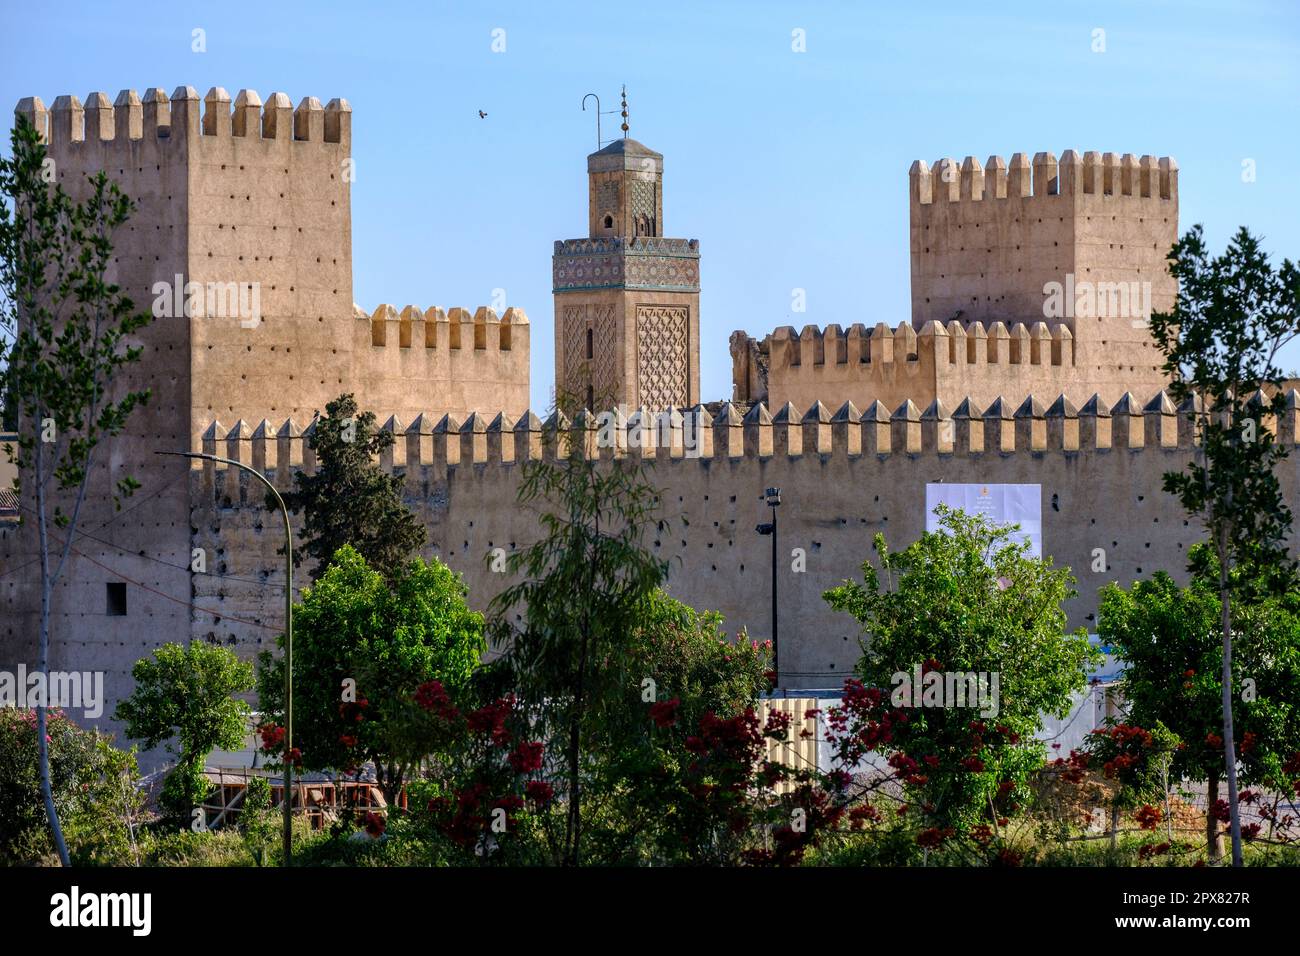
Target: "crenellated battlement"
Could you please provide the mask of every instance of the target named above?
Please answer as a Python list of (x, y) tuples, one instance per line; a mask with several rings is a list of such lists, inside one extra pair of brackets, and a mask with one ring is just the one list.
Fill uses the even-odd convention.
[[(939, 159), (932, 167), (917, 159), (909, 169), (910, 250), (913, 324), (918, 328), (930, 320), (1016, 324), (1032, 327), (1040, 320), (1068, 326), (1079, 344), (1081, 364), (1091, 371), (1128, 363), (1127, 355), (1145, 354), (1136, 364), (1151, 367), (1151, 341), (1144, 322), (1153, 310), (1169, 310), (1176, 290), (1165, 261), (1178, 229), (1178, 166), (1174, 158), (1067, 149), (1058, 160), (1053, 152), (1015, 153), (1009, 162), (992, 155), (984, 166), (972, 156)], [(1075, 291), (1085, 296), (1076, 309)]]
[(295, 108), (285, 93), (273, 92), (264, 104), (256, 90), (241, 89), (233, 102), (224, 87), (212, 87), (201, 101), (194, 87), (178, 86), (169, 98), (161, 87), (146, 90), (143, 98), (134, 89), (123, 89), (112, 102), (104, 92), (90, 92), (84, 103), (74, 94), (59, 95), (48, 110), (39, 96), (20, 99), (15, 112), (30, 121), (54, 149), (81, 145), (153, 140), (174, 143), (234, 138), (329, 143), (351, 148), (351, 108), (345, 99), (333, 98), (324, 107), (316, 97), (304, 97)]
[(1038, 322), (1032, 324), (970, 321), (951, 320), (946, 327), (935, 321), (926, 322), (918, 332), (908, 321), (892, 329), (883, 322), (870, 329), (858, 322), (846, 329), (835, 323), (822, 328), (806, 324), (799, 333), (791, 326), (777, 327), (764, 344), (769, 358), (769, 372), (796, 369), (813, 375), (819, 366), (865, 366), (868, 375), (888, 364), (931, 361), (937, 364), (1074, 365), (1073, 336), (1068, 327)]
[[(407, 422), (390, 415), (381, 427), (396, 439), (378, 463), (385, 472), (404, 475), (408, 494), (424, 498), (453, 475), (462, 476), (468, 466), (505, 467), (554, 457), (575, 445), (591, 460), (621, 458), (682, 466), (746, 458), (949, 456), (1191, 450), (1199, 441), (1190, 404), (1177, 409), (1162, 390), (1144, 403), (1128, 393), (1111, 406), (1096, 396), (1079, 407), (1063, 394), (1049, 403), (1032, 394), (1016, 406), (999, 397), (984, 407), (968, 398), (953, 406), (936, 399), (923, 409), (909, 399), (892, 409), (877, 401), (862, 410), (849, 400), (834, 411), (819, 401), (801, 410), (790, 402), (774, 410), (759, 402), (745, 411), (729, 402), (712, 412), (705, 407), (597, 415), (583, 409), (572, 421), (556, 411), (543, 421), (527, 409), (516, 418), (506, 413), (432, 416), (422, 414)], [(317, 463), (308, 443), (316, 420), (302, 428), (291, 418), (277, 425), (265, 419), (255, 424), (242, 420), (229, 427), (214, 421), (203, 434), (201, 450), (255, 467), (280, 488), (290, 488), (295, 470), (312, 473)], [(231, 506), (240, 502), (231, 468), (214, 462), (201, 463), (203, 499)], [(1291, 389), (1282, 416), (1264, 419), (1263, 424), (1286, 447), (1300, 446), (1300, 392)]]
[(1127, 196), (1176, 202), (1178, 197), (1178, 167), (1174, 158), (1092, 151), (1081, 154), (1068, 148), (1058, 160), (1053, 152), (1037, 152), (1031, 161), (1025, 153), (1014, 153), (1009, 164), (1000, 156), (990, 156), (983, 167), (974, 156), (966, 156), (962, 162), (946, 157), (936, 161), (932, 168), (922, 160), (915, 160), (909, 170), (909, 188), (912, 203), (921, 205), (1079, 195)]
[(355, 312), (358, 323), (368, 322), (370, 345), (376, 347), (397, 347), (403, 349), (486, 351), (511, 351), (521, 347), (526, 353), (528, 348), (529, 321), (523, 309), (509, 306), (500, 317), (492, 308), (482, 306), (472, 313), (464, 308), (455, 307), (447, 310), (434, 305), (425, 309), (409, 304), (399, 310), (391, 304), (380, 304), (370, 316), (358, 307)]

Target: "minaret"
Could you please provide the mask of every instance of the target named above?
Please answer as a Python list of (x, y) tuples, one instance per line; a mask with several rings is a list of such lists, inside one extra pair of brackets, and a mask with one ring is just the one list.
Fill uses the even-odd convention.
[(589, 238), (555, 242), (553, 261), (553, 290), (555, 301), (555, 355), (557, 392), (597, 412), (620, 405), (660, 410), (670, 405), (685, 409), (699, 402), (699, 249), (697, 240), (663, 238), (663, 156), (628, 136), (627, 105), (624, 93), (622, 136), (588, 156), (589, 194)]

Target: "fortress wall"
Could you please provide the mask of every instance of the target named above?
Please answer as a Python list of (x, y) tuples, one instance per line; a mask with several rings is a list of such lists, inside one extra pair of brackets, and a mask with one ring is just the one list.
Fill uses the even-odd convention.
[(383, 303), (369, 316), (359, 313), (354, 324), (352, 381), (362, 384), (358, 391), (365, 405), (386, 409), (408, 422), (430, 407), (464, 417), (477, 408), (497, 406), (517, 411), (528, 406), (530, 326), (524, 310), (509, 307), (501, 317), (491, 308), (479, 307), (474, 313), (462, 308), (443, 309), (436, 306), (423, 310), (410, 304), (400, 310)]
[[(1031, 163), (1026, 153), (1014, 153), (1009, 164), (997, 155), (989, 158), (986, 168), (969, 155), (960, 164), (947, 157), (930, 166), (918, 159), (909, 171), (913, 321), (918, 325), (930, 320), (1033, 322), (1043, 318), (1043, 285), (1063, 281), (1068, 272), (1079, 278), (1120, 282), (1140, 276), (1155, 283), (1155, 308), (1171, 305), (1173, 284), (1164, 271), (1164, 260), (1177, 231), (1178, 169), (1172, 158), (1109, 153), (1065, 151), (1059, 162), (1053, 152), (1038, 152)], [(1077, 335), (1078, 325), (1066, 319)]]
[[(892, 408), (909, 398), (924, 406), (938, 397), (953, 407), (967, 397), (985, 406), (1000, 396), (1021, 397), (1030, 394), (1063, 394), (1080, 405), (1097, 392), (1108, 405), (1118, 401), (1128, 387), (1113, 374), (1098, 388), (1079, 376), (1075, 359), (1076, 345), (1069, 327), (1038, 322), (1033, 325), (953, 321), (944, 326), (930, 321), (918, 332), (907, 322), (892, 329), (880, 322), (873, 330), (857, 323), (845, 331), (839, 326), (805, 326), (800, 334), (789, 326), (776, 329), (757, 351), (767, 351), (767, 401), (775, 406), (789, 401), (802, 406), (820, 399), (837, 405), (850, 400), (861, 408), (877, 400)], [(739, 399), (752, 394), (756, 357), (747, 336), (738, 332), (733, 336), (732, 351)], [(1148, 381), (1139, 377), (1138, 389), (1157, 388), (1163, 379)]]
[[(103, 441), (97, 450), (90, 488), (80, 516), (80, 536), (53, 597), (50, 667), (55, 670), (104, 670), (106, 694), (113, 700), (130, 691), (130, 664), (165, 640), (184, 640), (190, 631), (189, 499), (184, 462), (154, 455), (155, 449), (184, 450), (189, 442), (190, 328), (185, 318), (159, 318), (131, 336), (128, 343), (142, 348), (141, 361), (124, 369), (118, 389), (147, 387), (153, 392), (147, 405), (134, 411), (123, 434)], [(113, 100), (103, 93), (59, 96), (48, 111), (38, 97), (24, 98), (16, 109), (46, 135), (49, 159), (58, 182), (76, 200), (91, 193), (87, 177), (103, 170), (136, 204), (130, 220), (114, 237), (114, 256), (106, 276), (129, 294), (138, 310), (151, 308), (153, 282), (187, 272), (192, 148), (199, 119), (194, 91), (180, 88), (169, 98), (162, 89), (124, 90)], [(40, 596), (32, 494), (28, 480), (22, 502), (25, 526), (0, 530), (0, 669), (13, 670), (20, 662), (35, 665)], [(106, 585), (125, 577), (140, 584), (128, 586), (128, 615), (108, 616)], [(113, 498), (115, 483), (129, 475), (142, 484), (117, 510)], [(50, 528), (56, 546), (64, 540), (59, 529)], [(72, 503), (65, 497), (58, 502), (66, 512)]]
[(345, 100), (333, 99), (324, 108), (316, 97), (304, 97), (295, 109), (284, 93), (272, 93), (264, 105), (256, 91), (241, 90), (233, 103), (225, 90), (218, 87), (208, 91), (192, 166), (189, 279), (205, 286), (258, 288), (261, 315), (251, 320), (227, 306), (222, 314), (193, 317), (193, 386), (191, 400), (191, 441), (195, 446), (206, 424), (218, 416), (230, 421), (259, 414), (308, 416), (352, 384), (353, 313), (350, 204), (351, 158), (351, 109)]
[[(744, 626), (758, 640), (769, 636), (770, 541), (753, 531), (770, 514), (761, 501), (766, 486), (781, 486), (779, 579), (783, 678), (789, 687), (836, 687), (858, 657), (854, 622), (828, 610), (822, 591), (857, 573), (878, 531), (897, 549), (917, 538), (923, 529), (926, 482), (1041, 483), (1044, 550), (1059, 564), (1074, 568), (1080, 594), (1067, 605), (1071, 627), (1094, 629), (1098, 588), (1110, 581), (1129, 582), (1161, 568), (1183, 580), (1183, 554), (1203, 533), (1161, 489), (1161, 474), (1184, 467), (1192, 452), (1192, 424), (1160, 393), (1143, 405), (1127, 395), (1113, 408), (1092, 401), (1080, 409), (1060, 397), (1049, 406), (1032, 396), (1015, 411), (998, 400), (987, 411), (966, 400), (950, 412), (941, 402), (922, 410), (909, 401), (892, 411), (877, 403), (860, 413), (851, 403), (834, 412), (817, 402), (804, 415), (790, 405), (774, 413), (758, 404), (745, 416), (728, 404), (705, 431), (698, 459), (686, 454), (680, 425), (642, 449), (626, 437), (654, 427), (651, 416), (631, 416), (618, 452), (597, 448), (593, 421), (575, 425), (553, 415), (544, 425), (535, 416), (443, 418), (431, 429), (423, 419), (401, 431), (397, 447), (381, 464), (407, 477), (407, 500), (430, 529), (429, 550), (466, 577), (472, 606), (483, 609), (508, 580), (488, 567), (493, 548), (515, 551), (536, 540), (536, 512), (515, 500), (524, 464), (546, 453), (548, 432), (571, 435), (594, 455), (641, 461), (662, 497), (661, 523), (645, 544), (671, 562), (669, 591), (696, 607), (720, 610), (732, 632)], [(194, 544), (217, 552), (226, 578), (195, 575), (195, 602), (222, 616), (195, 615), (193, 636), (222, 641), (250, 654), (274, 639), (282, 617), (280, 529), (246, 476), (216, 466), (192, 471)], [(253, 463), (282, 484), (303, 461), (303, 438), (287, 427), (279, 440), (209, 438), (210, 446)], [(1290, 447), (1300, 444), (1300, 394), (1290, 393), (1287, 417), (1272, 426)], [(1300, 456), (1293, 452), (1281, 474), (1285, 494), (1300, 495)], [(805, 549), (807, 572), (792, 572), (790, 548)], [(1094, 548), (1104, 548), (1107, 570), (1093, 573)]]

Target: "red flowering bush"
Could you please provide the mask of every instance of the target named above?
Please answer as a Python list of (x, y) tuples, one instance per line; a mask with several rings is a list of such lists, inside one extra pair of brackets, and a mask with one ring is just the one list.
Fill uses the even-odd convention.
[(543, 813), (555, 798), (551, 783), (532, 777), (543, 769), (546, 751), (543, 743), (522, 738), (529, 728), (513, 694), (505, 694), (473, 709), (455, 706), (437, 681), (420, 686), (412, 698), (425, 719), (424, 738), (439, 741), (444, 756), (433, 783), (410, 788), (423, 805), (416, 804), (415, 814), (422, 825), (449, 841), (461, 862), (488, 863), (517, 862), (526, 849), (518, 840), (528, 814)]
[(1030, 776), (1042, 765), (1041, 746), (1035, 740), (1044, 713), (1060, 712), (1086, 683), (1087, 668), (1099, 658), (1082, 632), (1066, 633), (1063, 602), (1071, 595), (1069, 573), (1028, 555), (1026, 546), (1013, 543), (1008, 532), (978, 517), (941, 507), (939, 531), (928, 533), (902, 551), (890, 551), (882, 535), (874, 539), (879, 562), (862, 564), (862, 582), (850, 581), (824, 593), (830, 606), (854, 617), (863, 631), (862, 656), (843, 690), (841, 704), (826, 714), (828, 742), (840, 767), (886, 763), (908, 809), (905, 819), (913, 843), (932, 850), (963, 842), (970, 850), (976, 828), (1018, 811), (1027, 797)]
[(675, 698), (671, 700), (652, 704), (650, 708), (650, 717), (657, 727), (668, 728), (676, 725), (678, 712), (681, 704), (680, 698)]

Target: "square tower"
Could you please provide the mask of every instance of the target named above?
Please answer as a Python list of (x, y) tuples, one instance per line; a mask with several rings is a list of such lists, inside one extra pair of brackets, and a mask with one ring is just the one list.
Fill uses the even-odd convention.
[(589, 238), (555, 242), (553, 261), (553, 290), (555, 302), (555, 354), (557, 391), (590, 407), (622, 404), (632, 408), (691, 407), (699, 402), (699, 241), (663, 237), (663, 156), (626, 136), (589, 155)]
[(1172, 158), (1096, 152), (1079, 153), (1070, 149), (1058, 161), (1054, 153), (1014, 154), (1009, 163), (994, 155), (983, 168), (975, 157), (913, 163), (910, 173), (910, 231), (912, 326), (919, 330), (929, 321), (990, 327), (999, 322), (1013, 331), (1043, 323), (1050, 332), (1068, 328), (1072, 344), (1058, 371), (1063, 389), (1076, 381), (1105, 396), (1163, 385), (1162, 359), (1149, 333), (1151, 311), (1169, 311), (1178, 291), (1165, 259), (1178, 236), (1178, 167)]

